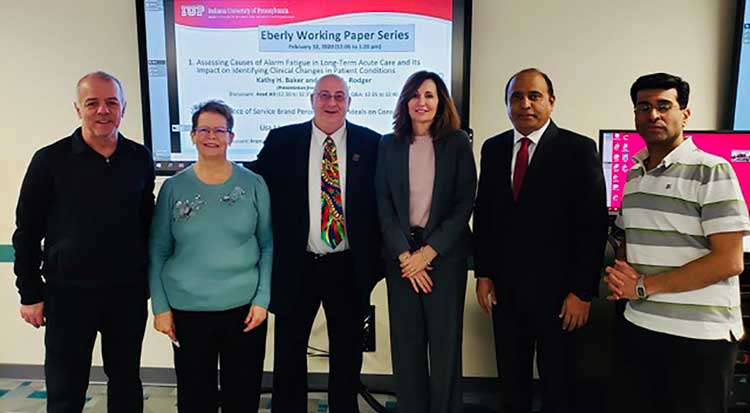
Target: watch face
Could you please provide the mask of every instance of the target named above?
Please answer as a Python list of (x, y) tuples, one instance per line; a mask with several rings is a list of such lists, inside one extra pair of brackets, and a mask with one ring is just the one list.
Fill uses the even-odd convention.
[(641, 285), (637, 286), (636, 287), (636, 296), (641, 299), (645, 298), (646, 297), (645, 290), (644, 286), (639, 286)]
[(635, 290), (637, 298), (641, 299), (645, 299), (647, 296), (646, 288), (645, 287), (644, 277), (642, 274), (638, 279), (636, 284), (636, 288)]

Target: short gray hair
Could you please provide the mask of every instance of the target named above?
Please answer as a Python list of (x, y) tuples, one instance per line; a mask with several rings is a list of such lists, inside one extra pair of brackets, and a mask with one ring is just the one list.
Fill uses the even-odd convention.
[(342, 77), (336, 74), (326, 74), (317, 79), (314, 89), (315, 94), (318, 90), (319, 83), (324, 79), (329, 78), (334, 78), (338, 80), (342, 83), (343, 86), (347, 96), (350, 96), (348, 84), (346, 82)]
[(224, 117), (227, 122), (227, 127), (230, 132), (233, 130), (234, 123), (233, 110), (231, 107), (221, 100), (211, 100), (199, 103), (193, 107), (193, 113), (191, 119), (192, 126), (191, 127), (191, 131), (196, 131), (199, 116), (203, 113), (215, 113)]
[(101, 80), (110, 81), (116, 84), (119, 92), (120, 97), (123, 104), (125, 101), (125, 96), (123, 88), (121, 83), (119, 79), (112, 75), (103, 71), (100, 70), (88, 73), (79, 79), (76, 85), (76, 100), (80, 99), (80, 89), (83, 83), (88, 80), (92, 78), (96, 78)]

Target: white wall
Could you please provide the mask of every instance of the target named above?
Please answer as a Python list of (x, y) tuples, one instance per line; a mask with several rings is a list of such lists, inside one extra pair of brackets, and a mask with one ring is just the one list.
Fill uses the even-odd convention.
[[(475, 129), (477, 157), (483, 140), (510, 127), (501, 95), (507, 78), (521, 68), (535, 66), (547, 72), (555, 84), (557, 102), (553, 117), (560, 126), (595, 137), (599, 128), (632, 128), (632, 109), (628, 94), (629, 86), (638, 75), (663, 70), (681, 75), (691, 83), (693, 116), (688, 126), (693, 129), (717, 129), (729, 108), (727, 87), (730, 79), (735, 2), (730, 0), (633, 0), (626, 3), (609, 0), (541, 0), (534, 2), (507, 0), (474, 0), (470, 125)], [(74, 84), (82, 74), (99, 68), (117, 75), (123, 83), (129, 105), (121, 130), (125, 135), (141, 141), (142, 130), (135, 6), (134, 0), (30, 0), (23, 2), (4, 2), (0, 11), (3, 23), (0, 27), (0, 92), (0, 123), (4, 128), (0, 158), (0, 244), (9, 244), (14, 226), (14, 212), (17, 192), (30, 157), (37, 148), (68, 134), (78, 124), (73, 108)], [(21, 323), (11, 264), (1, 263), (0, 272), (0, 324), (0, 363), (43, 364), (43, 333)], [(464, 373), (468, 376), (491, 376), (496, 375), (489, 319), (477, 308), (471, 280), (467, 294), (464, 343)], [(386, 293), (381, 282), (372, 298), (377, 307), (378, 353), (365, 355), (365, 373), (390, 373)], [(144, 343), (143, 366), (172, 367), (172, 356), (167, 340), (149, 329)], [(326, 347), (324, 326), (317, 322), (311, 345)], [(326, 371), (325, 363), (313, 360), (310, 371)], [(272, 334), (265, 369), (272, 367)]]

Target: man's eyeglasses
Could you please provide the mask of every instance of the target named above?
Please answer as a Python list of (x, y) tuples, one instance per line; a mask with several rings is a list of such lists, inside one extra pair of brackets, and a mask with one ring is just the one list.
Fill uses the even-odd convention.
[(671, 110), (675, 106), (673, 102), (666, 101), (664, 102), (659, 102), (655, 107), (649, 103), (644, 102), (636, 104), (634, 108), (634, 112), (638, 114), (642, 114), (651, 113), (652, 109), (656, 109), (659, 113), (663, 114)]
[(333, 98), (337, 103), (341, 103), (345, 101), (347, 96), (343, 93), (339, 93), (331, 94), (327, 92), (320, 92), (315, 94), (316, 97), (320, 100), (326, 102)]
[(202, 137), (207, 137), (212, 133), (216, 136), (221, 138), (226, 137), (228, 133), (232, 133), (229, 129), (225, 128), (207, 128), (201, 127), (194, 130), (195, 134)]

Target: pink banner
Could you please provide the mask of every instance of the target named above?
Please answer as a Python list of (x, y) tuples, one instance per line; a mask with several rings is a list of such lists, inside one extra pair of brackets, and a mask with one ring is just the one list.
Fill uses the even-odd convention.
[(452, 0), (421, 1), (407, 0), (303, 0), (251, 1), (229, 0), (196, 0), (190, 1), (176, 0), (174, 4), (174, 18), (177, 25), (208, 28), (249, 28), (268, 25), (278, 25), (304, 22), (334, 16), (376, 12), (414, 14), (452, 21)]

